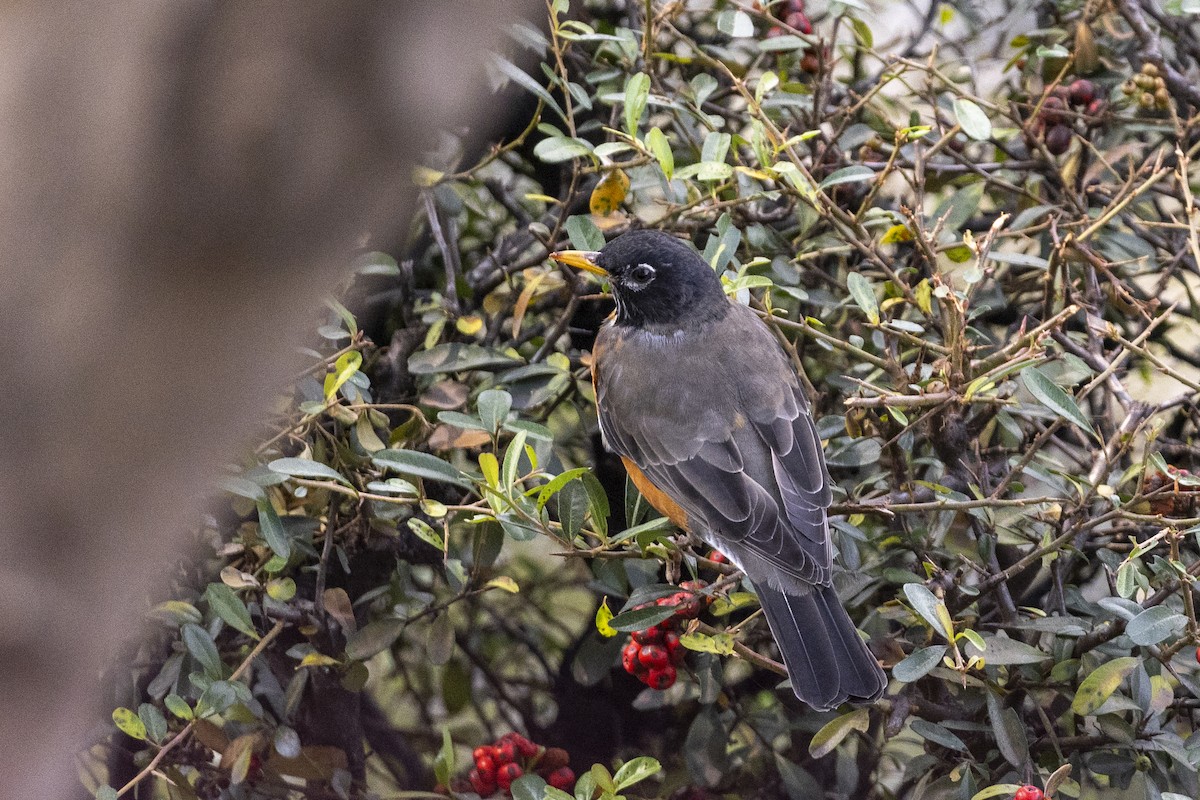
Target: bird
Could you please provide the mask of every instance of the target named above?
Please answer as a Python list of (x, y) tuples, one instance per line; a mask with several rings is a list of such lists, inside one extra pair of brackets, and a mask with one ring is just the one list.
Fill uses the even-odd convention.
[(619, 455), (636, 487), (651, 505), (685, 531), (693, 532), (727, 557), (752, 583), (783, 659), (795, 696), (816, 710), (831, 710), (848, 701), (864, 705), (880, 699), (888, 681), (836, 594), (827, 509), (832, 503), (831, 482), (816, 426), (796, 373), (781, 345), (755, 311), (727, 296), (718, 275), (689, 243), (657, 230), (633, 230), (615, 238), (598, 251), (564, 250), (550, 254), (553, 261), (607, 278), (616, 309), (598, 332), (593, 351), (592, 373), (601, 437), (605, 448)]

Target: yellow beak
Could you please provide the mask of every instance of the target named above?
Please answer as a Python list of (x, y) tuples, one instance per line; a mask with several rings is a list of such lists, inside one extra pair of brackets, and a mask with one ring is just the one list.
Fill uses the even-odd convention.
[(596, 251), (564, 250), (552, 253), (548, 256), (551, 260), (601, 276), (608, 276), (607, 272), (596, 263), (600, 253)]

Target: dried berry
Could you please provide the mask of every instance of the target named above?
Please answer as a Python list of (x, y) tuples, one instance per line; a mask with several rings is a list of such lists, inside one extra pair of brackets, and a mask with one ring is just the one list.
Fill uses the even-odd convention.
[(1056, 96), (1052, 96), (1045, 99), (1041, 112), (1041, 118), (1047, 126), (1057, 125), (1066, 121), (1066, 102), (1061, 98)]
[(539, 762), (539, 768), (544, 770), (553, 771), (566, 766), (569, 764), (569, 754), (565, 749), (556, 747), (546, 748)]
[(1060, 155), (1066, 152), (1070, 144), (1073, 132), (1068, 126), (1059, 124), (1052, 127), (1047, 131), (1045, 138), (1046, 147), (1049, 152), (1055, 155)]

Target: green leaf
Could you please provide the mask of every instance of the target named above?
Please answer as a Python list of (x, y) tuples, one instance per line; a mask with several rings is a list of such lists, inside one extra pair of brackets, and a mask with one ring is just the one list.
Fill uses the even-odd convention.
[(358, 371), (362, 364), (362, 353), (356, 350), (344, 353), (335, 361), (333, 371), (325, 376), (324, 385), (324, 395), (326, 402), (331, 401), (339, 389)]
[(880, 315), (874, 291), (868, 279), (858, 272), (850, 272), (847, 277), (847, 286), (851, 295), (855, 302), (866, 315), (871, 323), (876, 324), (880, 323)]
[(1081, 716), (1086, 716), (1095, 712), (1115, 692), (1122, 682), (1141, 662), (1138, 657), (1122, 657), (1105, 663), (1096, 668), (1081, 682), (1071, 706), (1073, 712)]
[(386, 449), (377, 453), (372, 458), (372, 463), (378, 467), (425, 479), (449, 483), (469, 488), (472, 484), (458, 469), (434, 455), (418, 451)]
[(613, 779), (618, 792), (636, 784), (649, 777), (656, 774), (662, 770), (660, 762), (652, 757), (644, 756), (632, 759), (621, 766), (614, 775)]
[(562, 536), (567, 539), (573, 539), (582, 530), (588, 506), (588, 495), (581, 483), (577, 481), (572, 481), (562, 487), (555, 495), (555, 505), (556, 515), (562, 527)]
[(991, 138), (992, 130), (992, 125), (986, 114), (976, 103), (964, 98), (956, 98), (953, 103), (953, 107), (957, 120), (963, 131), (971, 138), (978, 141), (985, 141)]
[(864, 733), (869, 725), (869, 714), (867, 708), (860, 708), (838, 717), (825, 724), (812, 738), (809, 745), (809, 753), (814, 758), (820, 758), (832, 752), (838, 745), (850, 732), (856, 730)]
[(824, 179), (818, 186), (822, 189), (827, 189), (839, 185), (874, 180), (876, 173), (871, 168), (860, 165), (854, 165), (837, 170)]
[(695, 717), (690, 727), (682, 749), (689, 774), (694, 782), (707, 787), (714, 787), (719, 783), (729, 767), (728, 745), (728, 734), (714, 705), (707, 705)]
[(370, 623), (348, 637), (345, 650), (348, 658), (354, 660), (365, 660), (388, 648), (398, 639), (406, 624), (405, 620), (393, 617), (387, 617)]
[(973, 644), (966, 644), (965, 653), (969, 656), (979, 656), (984, 657), (988, 666), (1003, 666), (1040, 663), (1054, 657), (1053, 656), (1023, 642), (1001, 635), (995, 635), (984, 638), (985, 649), (981, 651)]
[(613, 617), (609, 624), (615, 629), (621, 632), (630, 632), (644, 630), (675, 615), (675, 609), (671, 606), (663, 606), (654, 605), (646, 607), (623, 612)]
[(577, 138), (562, 136), (552, 136), (538, 142), (534, 149), (534, 155), (543, 162), (550, 163), (559, 163), (582, 157), (594, 158), (592, 147), (584, 140)]
[(909, 602), (921, 617), (936, 631), (948, 640), (952, 637), (952, 633), (946, 629), (942, 616), (939, 612), (939, 605), (945, 611), (944, 603), (922, 584), (918, 583), (909, 583), (904, 585), (904, 592)]
[(521, 364), (521, 361), (498, 350), (473, 344), (457, 343), (448, 343), (438, 345), (410, 356), (408, 363), (409, 372), (415, 375), (422, 375), (513, 367)]
[(438, 782), (444, 786), (448, 786), (455, 771), (455, 753), (451, 735), (448, 726), (442, 726), (442, 746), (434, 761), (434, 772)]
[(271, 503), (265, 497), (257, 501), (256, 506), (259, 518), (259, 530), (262, 537), (273, 552), (285, 561), (291, 556), (291, 542), (284, 528), (281, 520)]
[(566, 484), (584, 474), (588, 469), (584, 467), (568, 470), (556, 476), (543, 486), (540, 489), (536, 503), (536, 507), (540, 511), (551, 497), (562, 489)]
[(940, 663), (947, 650), (947, 645), (935, 645), (917, 650), (895, 665), (892, 669), (892, 677), (905, 683), (913, 683), (925, 675)]
[(983, 789), (973, 795), (971, 800), (990, 800), (993, 798), (1003, 798), (1003, 800), (1010, 800), (1021, 787), (1021, 785), (1015, 784), (994, 784)]
[(1127, 623), (1125, 632), (1136, 645), (1143, 646), (1154, 645), (1183, 632), (1187, 618), (1168, 607), (1160, 605), (1152, 607), (1140, 613)]
[(490, 389), (481, 392), (476, 401), (477, 411), (482, 422), (490, 432), (496, 432), (506, 420), (512, 406), (512, 397), (507, 391), (500, 389)]
[(671, 180), (674, 173), (674, 157), (668, 139), (659, 127), (654, 127), (647, 134), (645, 138), (645, 144), (658, 162), (667, 180)]
[(560, 106), (547, 89), (515, 65), (498, 55), (492, 54), (491, 61), (495, 69), (535, 95), (549, 106), (557, 111), (560, 116), (565, 116)]
[(142, 703), (137, 710), (138, 718), (143, 722), (148, 738), (154, 742), (161, 742), (166, 738), (168, 731), (167, 721), (160, 710), (155, 705), (148, 703)]
[(186, 700), (177, 694), (171, 693), (164, 698), (164, 704), (169, 711), (175, 716), (182, 720), (189, 721), (194, 718), (193, 710)]
[(347, 479), (334, 469), (323, 463), (309, 459), (299, 458), (282, 458), (271, 461), (267, 466), (270, 470), (291, 477), (298, 477), (314, 479), (329, 479), (347, 485), (351, 485)]
[(546, 790), (554, 787), (548, 787), (544, 779), (539, 775), (531, 773), (521, 776), (512, 783), (509, 792), (513, 800), (543, 800), (550, 797)]
[(1025, 386), (1040, 403), (1060, 417), (1068, 421), (1097, 438), (1096, 434), (1088, 418), (1080, 409), (1073, 398), (1036, 367), (1028, 367), (1020, 373)]
[(910, 723), (910, 728), (922, 738), (953, 750), (968, 751), (967, 746), (962, 740), (944, 726), (914, 717)]
[(205, 629), (193, 624), (188, 624), (182, 627), (181, 636), (182, 640), (188, 652), (201, 666), (209, 677), (217, 679), (224, 677), (225, 669), (214, 641), (211, 636)]
[(588, 215), (572, 215), (566, 220), (564, 227), (572, 244), (576, 249), (588, 251), (597, 251), (603, 248), (605, 242), (604, 235), (595, 224)]
[(130, 737), (137, 740), (147, 740), (147, 732), (145, 724), (135, 712), (127, 708), (121, 707), (115, 709), (112, 713), (112, 718), (118, 729)]
[(205, 597), (211, 610), (229, 625), (256, 640), (261, 638), (255, 629), (248, 610), (243, 602), (231, 588), (222, 583), (210, 583), (205, 592)]
[(647, 74), (640, 72), (629, 78), (626, 86), (624, 98), (624, 115), (626, 131), (631, 137), (637, 138), (638, 124), (645, 110), (648, 101), (650, 86), (650, 79)]
[(96, 800), (119, 800), (119, 796), (116, 789), (108, 785), (103, 785), (98, 788), (94, 796)]
[(1028, 744), (1024, 726), (1014, 709), (1001, 706), (998, 694), (993, 691), (987, 691), (986, 696), (989, 720), (1000, 752), (1008, 763), (1020, 770), (1029, 762)]

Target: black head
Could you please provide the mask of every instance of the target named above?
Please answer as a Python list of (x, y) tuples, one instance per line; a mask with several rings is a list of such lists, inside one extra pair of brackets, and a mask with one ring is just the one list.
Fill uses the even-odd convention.
[(617, 306), (616, 324), (638, 326), (655, 325), (680, 327), (722, 317), (728, 309), (728, 302), (716, 273), (691, 246), (681, 240), (657, 231), (638, 230), (617, 237), (598, 252), (567, 251), (551, 254), (554, 260), (608, 277)]

